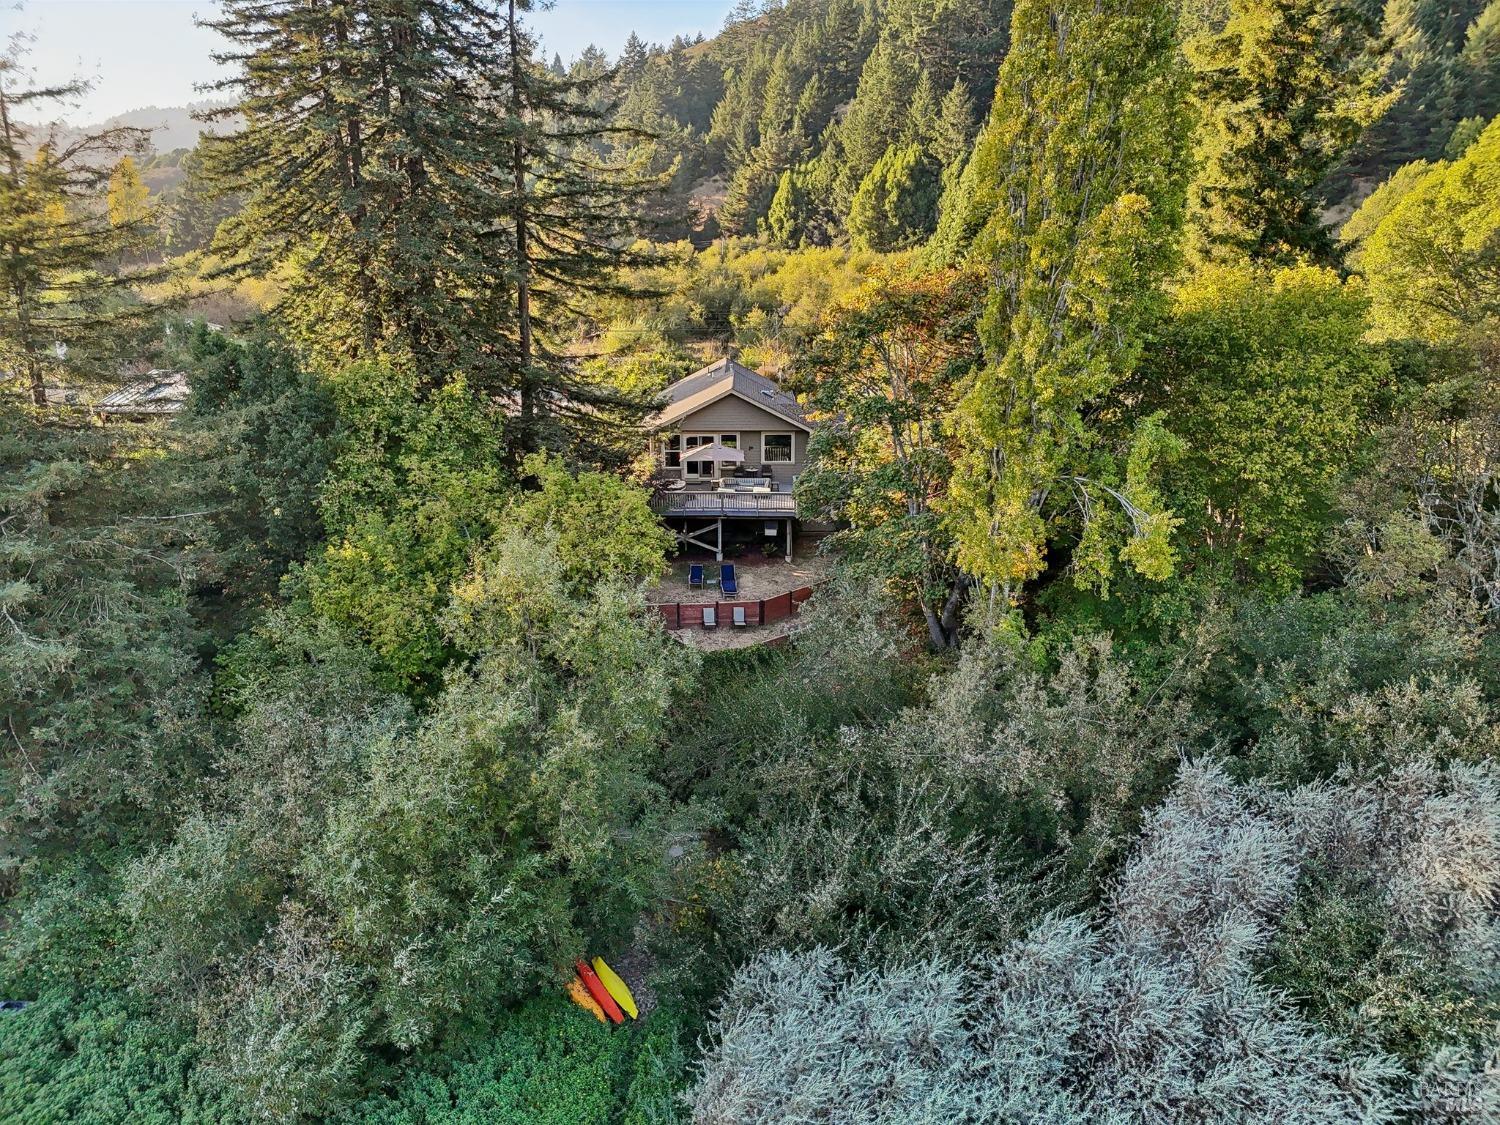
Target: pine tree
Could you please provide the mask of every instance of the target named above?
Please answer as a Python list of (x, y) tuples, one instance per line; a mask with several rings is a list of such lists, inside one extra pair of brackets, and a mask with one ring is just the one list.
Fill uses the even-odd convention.
[(638, 78), (647, 64), (649, 52), (645, 43), (633, 30), (624, 44), (618, 66), (618, 73), (621, 80), (628, 82)]
[(165, 243), (167, 253), (177, 255), (204, 248), (210, 243), (220, 223), (240, 210), (242, 201), (238, 196), (221, 194), (215, 188), (205, 171), (203, 157), (197, 148), (183, 155), (180, 165), (183, 176), (181, 183), (164, 194), (162, 203), (165, 214)]
[(1320, 183), (1345, 155), (1364, 128), (1391, 104), (1393, 95), (1377, 92), (1380, 72), (1366, 52), (1374, 29), (1355, 0), (1231, 0), (1231, 16), (1223, 31), (1188, 44), (1202, 116), (1198, 140), (1201, 170), (1191, 189), (1190, 251), (1196, 260), (1222, 261), (1245, 255), (1260, 261), (1288, 261), (1300, 255), (1331, 256), (1333, 243), (1321, 220)]
[(146, 234), (147, 212), (121, 210), (115, 223), (103, 198), (122, 149), (144, 146), (145, 134), (140, 129), (115, 128), (64, 141), (53, 132), (22, 123), (21, 117), (46, 112), (47, 104), (71, 98), (88, 89), (84, 82), (69, 82), (54, 86), (27, 86), (18, 54), (0, 56), (0, 369), (21, 375), (32, 403), (46, 405), (45, 384), (48, 373), (66, 366), (76, 373), (91, 360), (98, 364), (98, 374), (113, 374), (117, 348), (148, 320), (148, 310), (123, 299), (123, 290), (136, 278), (105, 270)]
[(1491, 0), (1467, 31), (1465, 44), (1451, 78), (1451, 99), (1456, 105), (1455, 117), (1477, 117), (1486, 122), (1500, 114), (1500, 0)]
[(910, 123), (909, 107), (917, 84), (916, 69), (904, 49), (883, 39), (871, 53), (860, 74), (858, 90), (839, 127), (839, 138), (842, 150), (835, 182), (835, 206), (846, 210), (855, 191), (889, 147), (903, 136)]
[(768, 209), (765, 224), (768, 235), (778, 245), (795, 248), (802, 238), (806, 202), (803, 190), (795, 170), (789, 169), (782, 173)]
[(923, 69), (912, 94), (906, 127), (902, 137), (903, 143), (919, 145), (927, 155), (931, 155), (940, 119), (940, 101), (929, 72)]
[(945, 202), (954, 192), (973, 141), (976, 114), (974, 103), (966, 87), (956, 80), (941, 102), (938, 119), (932, 130), (931, 152), (942, 168), (943, 198)]
[(965, 212), (944, 218), (955, 229), (980, 231), (969, 257), (989, 270), (991, 285), (980, 330), (988, 361), (960, 405), (961, 447), (946, 505), (962, 569), (991, 590), (991, 608), (1044, 568), (1048, 547), (1061, 526), (1075, 529), (1074, 563), (1085, 579), (1104, 584), (1112, 570), (1112, 538), (1128, 540), (1120, 554), (1147, 575), (1160, 576), (1170, 569), (1170, 518), (1160, 510), (1150, 484), (1150, 465), (1165, 443), (1159, 429), (1148, 421), (1128, 455), (1107, 448), (1089, 422), (1089, 407), (1127, 375), (1138, 352), (1142, 326), (1158, 299), (1159, 280), (1173, 265), (1182, 217), (1186, 126), (1172, 6), (1167, 0), (1022, 0), (1012, 20), (1012, 48), (1001, 67), (992, 116), (966, 172)]
[(644, 196), (657, 185), (638, 170), (600, 162), (594, 152), (617, 134), (604, 111), (588, 103), (610, 74), (559, 80), (534, 62), (535, 45), (520, 16), (532, 10), (532, 0), (509, 0), (501, 15), (502, 66), (498, 69), (494, 110), (506, 143), (495, 151), (496, 180), (504, 185), (495, 222), (486, 232), (485, 242), (505, 245), (510, 264), (504, 364), (513, 376), (511, 449), (520, 456), (546, 449), (567, 449), (576, 455), (600, 460), (625, 455), (614, 443), (624, 428), (644, 414), (647, 404), (582, 379), (575, 368), (547, 338), (547, 331), (569, 314), (582, 314), (587, 298), (630, 292), (613, 278), (618, 267), (641, 260), (630, 248), (635, 219)]
[(901, 148), (889, 147), (859, 187), (852, 200), (847, 224), (851, 239), (857, 248), (890, 251), (906, 248), (926, 238), (935, 225), (941, 171), (919, 145), (914, 143)]
[(472, 0), (422, 6), (402, 0), (355, 0), (333, 5), (309, 5), (296, 0), (228, 0), (209, 24), (232, 42), (217, 58), (241, 69), (215, 87), (235, 100), (210, 116), (241, 121), (240, 129), (204, 141), (206, 158), (220, 190), (244, 193), (244, 208), (220, 227), (214, 249), (228, 260), (227, 273), (262, 273), (281, 268), (288, 285), (283, 314), (310, 352), (333, 364), (380, 355), (413, 366), (428, 391), (459, 369), (481, 388), (501, 381), (492, 342), (497, 333), (494, 294), (511, 288), (509, 253), (480, 234), (497, 220), (505, 187), (492, 177), (476, 174), (506, 142), (503, 123), (490, 110), (485, 76), (501, 71), (500, 26), (489, 5)]

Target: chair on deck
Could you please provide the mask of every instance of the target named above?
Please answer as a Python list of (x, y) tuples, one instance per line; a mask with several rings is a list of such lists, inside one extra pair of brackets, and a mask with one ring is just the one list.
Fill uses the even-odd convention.
[(745, 606), (737, 605), (732, 608), (732, 624), (737, 627), (745, 627), (747, 624), (746, 611)]
[(726, 594), (737, 594), (737, 581), (734, 565), (725, 563), (722, 568), (720, 584), (722, 592)]
[(702, 628), (707, 629), (716, 628), (718, 624), (716, 610), (713, 606), (705, 606), (702, 610)]
[(700, 564), (691, 564), (689, 571), (688, 581), (690, 588), (701, 588), (704, 584), (704, 567)]

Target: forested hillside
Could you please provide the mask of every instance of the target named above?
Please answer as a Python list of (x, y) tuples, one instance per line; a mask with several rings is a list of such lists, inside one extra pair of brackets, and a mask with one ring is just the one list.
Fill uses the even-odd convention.
[[(940, 199), (962, 167), (995, 90), (995, 61), (1005, 50), (1012, 4), (998, 0), (793, 0), (766, 10), (736, 13), (723, 34), (707, 42), (649, 46), (632, 39), (619, 58), (616, 80), (621, 120), (655, 134), (661, 167), (676, 159), (673, 191), (682, 198), (665, 212), (678, 218), (710, 209), (725, 234), (764, 234), (777, 246), (822, 245), (848, 237), (856, 244), (888, 251), (921, 242), (937, 223)], [(1406, 161), (1454, 155), (1500, 108), (1500, 13), (1492, 3), (1391, 2), (1379, 14), (1353, 3), (1335, 7), (1223, 0), (1184, 3), (1177, 14), (1194, 84), (1228, 102), (1229, 83), (1246, 81), (1243, 64), (1257, 50), (1280, 72), (1264, 75), (1276, 93), (1251, 113), (1315, 114), (1305, 96), (1377, 98), (1379, 107), (1331, 137), (1308, 139), (1281, 173), (1302, 178), (1301, 188), (1326, 208), (1353, 202)], [(576, 67), (603, 69), (603, 55), (581, 59)], [(1312, 80), (1317, 67), (1324, 67), (1322, 88)]]
[[(0, 1120), (22, 1122), (554, 1123), (558, 1125), (1484, 1123), (1500, 1120), (1500, 107), (1496, 6), (1330, 0), (804, 0), (739, 11), (715, 39), (540, 59), (525, 0), (225, 0), (212, 17), (227, 65), (214, 137), (160, 154), (130, 125), (67, 134), (39, 125), (75, 87), (33, 85), (20, 49), (0, 60), (0, 992)], [(669, 631), (653, 602), (697, 560), (657, 514), (690, 444), (651, 451), (648, 429), (670, 383), (728, 354), (810, 425), (790, 504), (826, 577), (772, 645), (755, 628)], [(107, 405), (143, 371), (185, 373), (181, 410)], [(792, 570), (788, 542), (756, 543), (761, 573)], [(610, 965), (634, 992), (615, 1023)]]

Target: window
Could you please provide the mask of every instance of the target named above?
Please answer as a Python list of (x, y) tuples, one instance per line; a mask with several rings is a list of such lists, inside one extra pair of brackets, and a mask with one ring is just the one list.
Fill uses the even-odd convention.
[(793, 444), (794, 439), (792, 433), (768, 433), (763, 436), (763, 442), (762, 463), (790, 463), (794, 461)]
[(717, 443), (727, 448), (738, 448), (738, 433), (720, 434), (686, 434), (683, 439), (683, 448), (689, 454), (688, 459), (684, 462), (685, 476), (690, 479), (712, 479), (723, 475), (724, 471), (733, 472), (734, 462), (724, 462), (717, 465), (713, 461), (693, 459), (690, 454), (696, 448)]
[(679, 468), (682, 463), (682, 439), (680, 434), (673, 434), (666, 438), (663, 443), (662, 449), (663, 465), (667, 468)]

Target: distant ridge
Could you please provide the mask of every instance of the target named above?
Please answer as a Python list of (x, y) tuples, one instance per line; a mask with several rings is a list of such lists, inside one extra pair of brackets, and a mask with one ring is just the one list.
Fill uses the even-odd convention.
[(207, 124), (193, 118), (194, 113), (221, 107), (228, 103), (216, 100), (208, 100), (180, 106), (147, 106), (116, 115), (96, 125), (88, 125), (88, 129), (119, 127), (137, 127), (151, 130), (151, 144), (159, 153), (178, 148), (190, 148), (196, 145), (200, 132), (224, 132), (230, 127), (223, 123)]
[(174, 149), (195, 147), (201, 132), (223, 133), (233, 126), (225, 122), (209, 124), (196, 120), (193, 114), (223, 106), (227, 102), (210, 100), (175, 106), (146, 106), (115, 115), (102, 121), (80, 126), (67, 122), (56, 122), (53, 127), (58, 137), (65, 140), (85, 133), (120, 127), (130, 127), (150, 130), (150, 146), (160, 154)]

